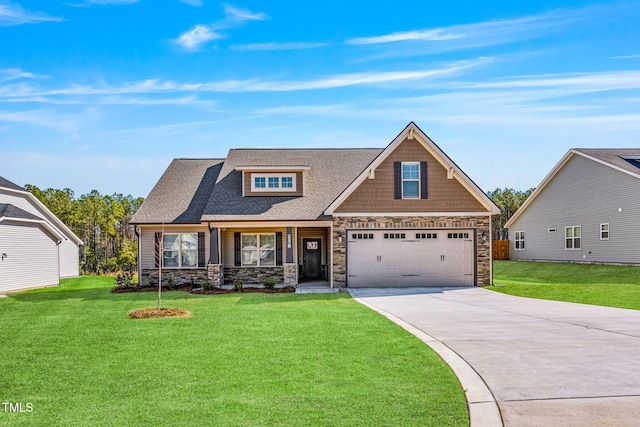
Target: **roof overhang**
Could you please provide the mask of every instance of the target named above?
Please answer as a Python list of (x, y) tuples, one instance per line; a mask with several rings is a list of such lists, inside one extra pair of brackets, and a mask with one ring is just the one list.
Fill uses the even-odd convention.
[(0, 223), (4, 222), (7, 223), (18, 223), (20, 224), (37, 226), (41, 227), (58, 243), (66, 239), (58, 230), (50, 225), (50, 223), (44, 220), (40, 220), (20, 218), (3, 216), (4, 217), (0, 217)]
[[(42, 221), (47, 223), (50, 228), (57, 228), (56, 235), (61, 235), (63, 240), (73, 240), (78, 245), (82, 245), (83, 241), (77, 236), (56, 216), (38, 199), (31, 193), (25, 190), (18, 190), (5, 187), (1, 187), (2, 191), (3, 191), (25, 197), (41, 211), (51, 221)], [(18, 220), (24, 221), (22, 218)], [(53, 223), (53, 226), (50, 224)]]
[(407, 139), (414, 139), (420, 143), (448, 172), (448, 177), (455, 179), (487, 209), (487, 213), (491, 215), (496, 215), (502, 213), (496, 205), (436, 144), (412, 121), (365, 169), (332, 203), (325, 211), (325, 215), (333, 215), (335, 211), (362, 183), (366, 179), (375, 176), (375, 169), (379, 167), (382, 163), (397, 147)]
[(240, 165), (235, 167), (236, 172), (237, 171), (266, 172), (271, 171), (275, 171), (280, 172), (287, 171), (292, 172), (307, 171), (312, 168), (308, 165), (285, 165), (281, 166), (271, 165)]

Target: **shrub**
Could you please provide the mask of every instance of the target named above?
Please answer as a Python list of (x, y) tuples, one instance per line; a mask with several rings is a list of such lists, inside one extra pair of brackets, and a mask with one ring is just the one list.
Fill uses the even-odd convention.
[(274, 289), (277, 282), (275, 279), (271, 278), (266, 278), (268, 279), (264, 279), (263, 284), (266, 289)]
[(119, 273), (115, 278), (115, 287), (118, 289), (132, 288), (135, 286), (132, 273), (127, 271)]
[(149, 276), (148, 278), (148, 282), (149, 286), (154, 286), (155, 284), (155, 280), (153, 276)]
[(211, 281), (207, 280), (201, 283), (202, 290), (210, 290), (214, 289), (213, 283)]
[(236, 292), (242, 292), (243, 285), (242, 281), (238, 280), (234, 280), (233, 283), (233, 290)]
[(167, 279), (167, 287), (171, 288), (172, 287), (174, 286), (174, 281), (172, 276), (169, 276)]

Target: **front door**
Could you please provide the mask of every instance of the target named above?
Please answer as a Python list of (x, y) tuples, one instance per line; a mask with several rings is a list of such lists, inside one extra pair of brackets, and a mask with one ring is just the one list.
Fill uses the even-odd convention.
[(302, 242), (303, 244), (303, 263), (302, 274), (304, 278), (321, 278), (321, 239), (319, 238), (303, 238)]

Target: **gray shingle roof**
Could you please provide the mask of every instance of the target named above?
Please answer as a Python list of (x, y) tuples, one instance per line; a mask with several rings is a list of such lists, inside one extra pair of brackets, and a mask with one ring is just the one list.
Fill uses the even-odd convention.
[(0, 177), (0, 187), (7, 188), (15, 190), (19, 190), (26, 191), (26, 189), (22, 187), (21, 187), (14, 183), (2, 177)]
[(625, 156), (632, 156), (636, 157), (640, 156), (640, 148), (601, 149), (585, 149), (579, 148), (574, 150), (595, 158), (622, 169), (636, 174), (640, 174), (640, 169), (622, 158)]
[(0, 203), (0, 217), (16, 218), (20, 219), (37, 220), (44, 220), (39, 217), (21, 209), (11, 204)]
[(200, 223), (202, 214), (211, 194), (213, 188), (225, 159), (174, 159), (131, 220), (131, 224), (150, 223)]
[[(236, 149), (230, 150), (202, 217), (203, 221), (266, 220), (308, 220), (325, 219), (323, 212), (346, 188), (383, 149)], [(304, 172), (304, 197), (288, 196), (242, 197), (242, 174), (234, 168), (243, 165), (302, 165), (309, 165), (311, 170)]]

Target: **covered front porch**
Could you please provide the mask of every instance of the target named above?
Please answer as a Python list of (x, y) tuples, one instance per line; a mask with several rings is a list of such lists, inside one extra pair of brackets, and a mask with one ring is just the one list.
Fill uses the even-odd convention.
[(207, 265), (207, 276), (214, 286), (231, 285), (240, 281), (243, 285), (262, 285), (265, 280), (275, 280), (278, 285), (299, 287), (303, 289), (317, 289), (321, 288), (332, 289), (331, 271), (332, 259), (331, 221), (302, 221), (300, 222), (241, 222), (207, 223), (209, 230), (209, 257)]

